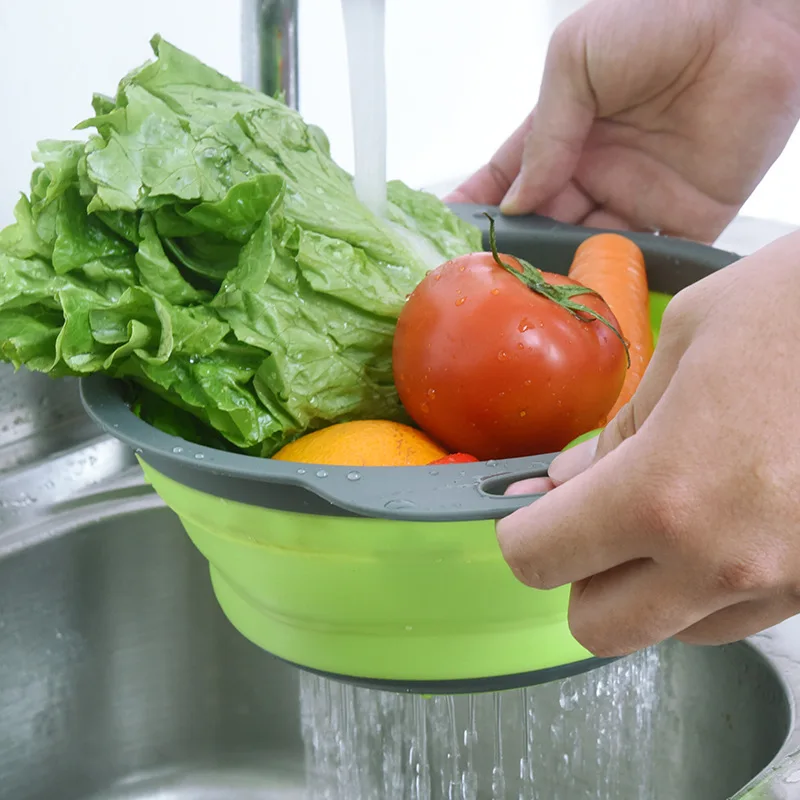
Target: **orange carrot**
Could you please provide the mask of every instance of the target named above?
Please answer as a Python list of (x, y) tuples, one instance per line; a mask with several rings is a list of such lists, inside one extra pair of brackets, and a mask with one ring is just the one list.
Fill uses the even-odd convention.
[(607, 416), (607, 420), (612, 419), (623, 405), (630, 400), (637, 388), (652, 356), (654, 347), (649, 315), (649, 292), (643, 254), (636, 244), (624, 236), (613, 233), (601, 233), (589, 237), (577, 248), (568, 276), (600, 294), (616, 318), (621, 333), (629, 345), (631, 363), (618, 399)]

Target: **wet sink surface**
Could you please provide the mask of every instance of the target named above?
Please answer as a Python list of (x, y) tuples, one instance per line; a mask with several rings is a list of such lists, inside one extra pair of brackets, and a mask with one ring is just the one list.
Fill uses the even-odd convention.
[(279, 768), (272, 768), (268, 773), (254, 765), (252, 768), (241, 768), (196, 769), (188, 768), (162, 771), (150, 775), (133, 777), (125, 780), (107, 790), (91, 796), (90, 800), (174, 800), (306, 800), (306, 793), (301, 772), (297, 771), (281, 776)]
[[(253, 798), (296, 797), (301, 781), (301, 745), (297, 707), (297, 672), (267, 655), (241, 637), (223, 617), (210, 590), (206, 561), (191, 547), (176, 518), (159, 506), (86, 523), (72, 520), (57, 534), (49, 524), (47, 539), (0, 560), (0, 799), (14, 800), (82, 800), (86, 798)], [(184, 775), (165, 773), (147, 778), (143, 773), (173, 766), (185, 768)], [(131, 785), (111, 787), (130, 776)]]
[[(251, 645), (233, 629), (218, 609), (210, 587), (207, 563), (195, 550), (175, 517), (147, 489), (131, 487), (110, 501), (83, 503), (0, 536), (0, 800), (292, 800), (303, 797), (304, 782), (298, 672)], [(620, 754), (634, 756), (620, 766), (626, 791), (613, 800), (638, 800), (636, 775), (650, 769), (659, 800), (725, 800), (774, 758), (789, 731), (791, 713), (784, 685), (769, 664), (748, 644), (706, 649), (670, 644), (663, 647), (661, 692), (667, 699), (655, 725), (658, 757), (650, 764), (636, 763), (635, 734), (622, 738)], [(540, 728), (533, 732), (542, 765), (563, 757), (549, 727), (560, 714), (558, 685), (536, 688)], [(571, 763), (576, 784), (564, 800), (596, 798), (593, 756)], [(591, 703), (573, 718), (591, 740), (603, 735)], [(511, 741), (519, 714), (511, 712), (506, 741)], [(521, 695), (508, 692), (503, 701), (507, 713)], [(545, 783), (548, 800), (560, 800), (557, 787)], [(458, 698), (455, 707), (461, 716), (469, 698)]]

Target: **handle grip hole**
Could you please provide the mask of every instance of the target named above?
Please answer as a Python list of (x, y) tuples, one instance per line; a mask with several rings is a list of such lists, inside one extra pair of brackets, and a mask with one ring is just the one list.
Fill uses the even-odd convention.
[[(478, 488), (481, 493), (487, 496), (494, 497), (503, 497), (508, 487), (517, 482), (529, 479), (547, 477), (548, 474), (547, 467), (543, 465), (543, 467), (539, 469), (522, 472), (509, 473), (488, 477), (481, 482)], [(532, 494), (523, 496), (539, 496), (533, 492)]]

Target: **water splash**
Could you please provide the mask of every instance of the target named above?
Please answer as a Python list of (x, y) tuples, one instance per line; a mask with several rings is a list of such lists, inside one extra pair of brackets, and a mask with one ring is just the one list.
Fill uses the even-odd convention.
[(515, 797), (519, 800), (665, 800), (664, 787), (655, 786), (647, 766), (656, 760), (657, 737), (653, 727), (660, 699), (669, 681), (658, 650), (652, 649), (571, 679), (522, 690), (474, 695), (425, 697), (356, 688), (308, 674), (301, 676), (301, 708), (309, 800), (497, 800)]

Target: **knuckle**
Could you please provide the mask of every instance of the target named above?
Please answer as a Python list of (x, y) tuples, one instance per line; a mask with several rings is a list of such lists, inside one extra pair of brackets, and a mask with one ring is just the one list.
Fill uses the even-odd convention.
[(499, 521), (496, 526), (496, 533), (502, 556), (516, 578), (524, 584), (532, 588), (540, 589), (545, 588), (540, 574), (535, 565), (528, 548), (525, 544), (525, 537), (519, 536), (516, 532), (507, 530), (505, 521)]
[(512, 572), (519, 581), (530, 588), (541, 589), (545, 588), (538, 573), (531, 564), (525, 561), (516, 559), (510, 559), (506, 558), (507, 562)]
[(572, 635), (578, 643), (596, 657), (601, 658), (613, 658), (621, 655), (620, 648), (614, 644), (612, 639), (608, 636), (606, 631), (581, 615), (571, 614), (569, 618), (569, 627)]
[(579, 11), (562, 20), (556, 27), (551, 36), (548, 46), (546, 57), (546, 70), (566, 70), (566, 74), (575, 74), (577, 66), (583, 61), (585, 32), (583, 16)]
[(573, 16), (568, 16), (557, 25), (552, 34), (549, 44), (549, 50), (551, 54), (556, 54), (571, 48), (575, 40), (577, 32), (576, 27), (576, 22)]
[(717, 565), (712, 574), (714, 587), (725, 594), (749, 594), (777, 588), (781, 580), (781, 571), (776, 561), (763, 554), (750, 553), (732, 555), (724, 559)]
[(598, 452), (606, 453), (614, 449), (636, 433), (637, 427), (633, 403), (628, 401), (620, 409), (601, 434), (598, 444)]
[(695, 496), (697, 489), (691, 480), (679, 475), (665, 476), (658, 471), (654, 471), (646, 488), (641, 491), (639, 509), (642, 526), (646, 532), (655, 536), (667, 547), (683, 547), (693, 539), (697, 505)]
[(679, 292), (670, 300), (665, 309), (663, 314), (661, 328), (663, 332), (668, 334), (683, 327), (687, 322), (692, 312), (693, 300), (692, 285)]

